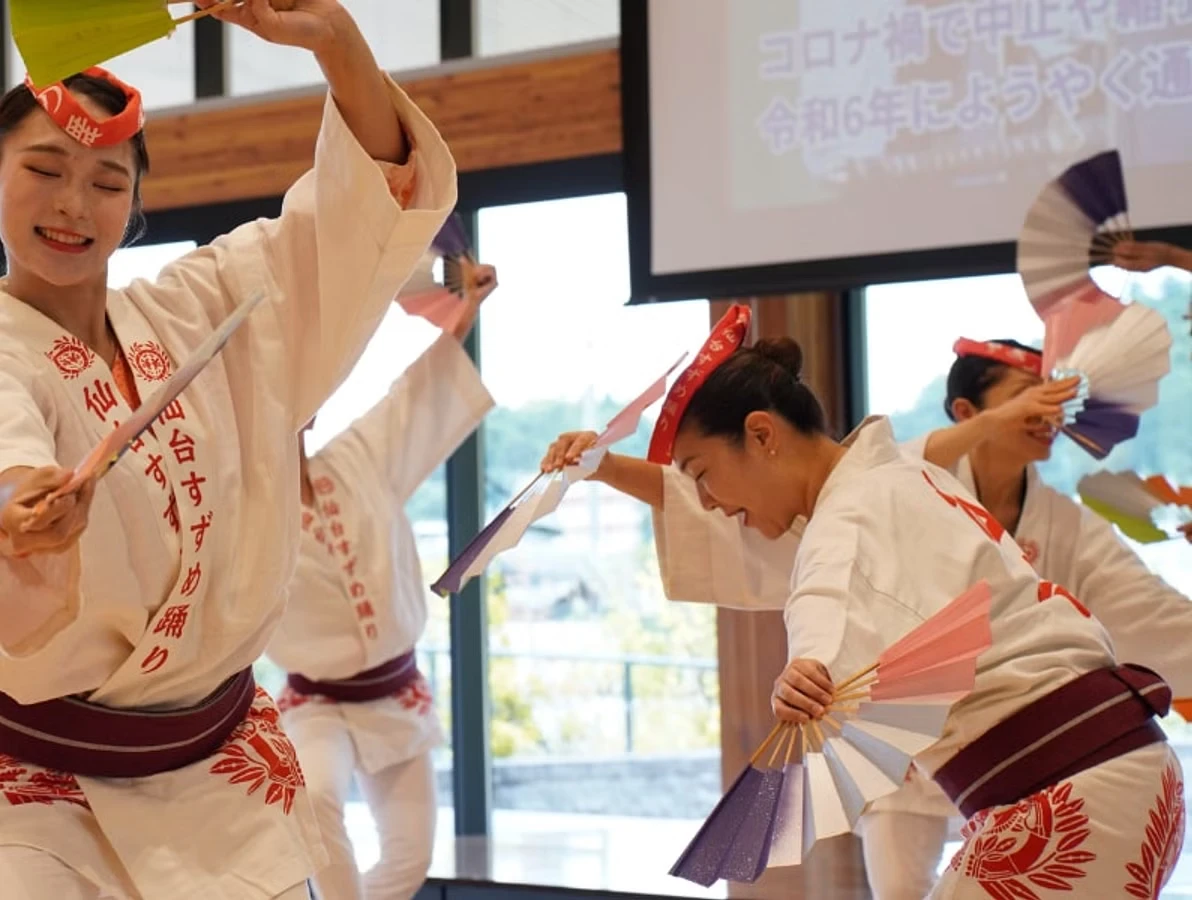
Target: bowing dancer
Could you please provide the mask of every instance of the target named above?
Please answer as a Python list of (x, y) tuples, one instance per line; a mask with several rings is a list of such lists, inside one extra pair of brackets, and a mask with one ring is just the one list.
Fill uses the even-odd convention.
[[(755, 530), (741, 527), (742, 514), (726, 519), (705, 496), (706, 510), (691, 479), (685, 489), (674, 467), (610, 454), (593, 477), (655, 506), (655, 532), (664, 583), (671, 600), (689, 599), (745, 608), (783, 608), (798, 542), (806, 523), (802, 516), (775, 540), (766, 542)], [(948, 817), (957, 811), (940, 790), (913, 768), (905, 788), (873, 805), (858, 825), (864, 841), (867, 875), (877, 899), (922, 897), (930, 891), (946, 837)], [(1054, 416), (1071, 393), (1070, 384), (1030, 386), (1009, 403), (999, 405), (995, 416), (1003, 427), (1022, 431), (1035, 416)], [(543, 462), (546, 469), (571, 461), (591, 443), (587, 433), (564, 434), (551, 448)], [(1089, 581), (1090, 605), (1111, 604), (1130, 588), (1129, 581)], [(1153, 593), (1167, 588), (1141, 567), (1132, 574)], [(1174, 661), (1170, 653), (1153, 657), (1140, 645), (1141, 660), (1156, 666)], [(1041, 560), (1035, 560), (1043, 577), (1058, 581)], [(762, 525), (773, 535), (777, 528), (763, 520)], [(848, 445), (858, 438), (860, 429), (844, 441)], [(655, 458), (666, 458), (656, 443)]]
[[(326, 860), (299, 766), (272, 702), (253, 682), (251, 668), (282, 612), (300, 541), (299, 459), (293, 436), (345, 376), (455, 203), (455, 164), (434, 127), (379, 68), (351, 16), (335, 0), (302, 0), (293, 11), (277, 12), (264, 0), (253, 0), (218, 15), (270, 41), (312, 50), (330, 85), (312, 169), (287, 192), (279, 218), (248, 223), (119, 292), (106, 289), (108, 261), (140, 215), (140, 181), (148, 166), (139, 93), (97, 68), (40, 91), (20, 85), (0, 99), (0, 230), (8, 265), (0, 300), (0, 712), (0, 891), (6, 900), (151, 900), (307, 898), (306, 880)], [(69, 479), (71, 468), (154, 390), (241, 303), (259, 291), (267, 297), (211, 365), (104, 478), (39, 509), (38, 502)]]
[[(284, 727), (296, 746), (330, 862), (314, 879), (318, 895), (325, 900), (404, 900), (416, 894), (430, 866), (436, 819), (435, 775), (430, 752), (444, 740), (427, 683), (416, 668), (415, 649), (427, 622), (426, 592), (414, 534), (403, 507), (417, 488), (479, 424), (494, 403), (461, 344), (475, 318), (479, 304), (496, 286), (495, 269), (481, 266), (476, 291), (450, 332), (444, 332), (393, 385), (379, 403), (314, 455), (301, 454), (302, 531), (298, 565), (285, 615), (266, 653), (290, 674), (279, 702)], [(355, 775), (379, 832), (380, 858), (361, 884), (343, 811)]]
[[(1184, 650), (1192, 635), (1192, 602), (1148, 569), (1105, 519), (1043, 483), (1034, 465), (1049, 458), (1057, 431), (1046, 423), (1071, 396), (1078, 379), (1043, 382), (1040, 351), (1011, 340), (979, 342), (961, 338), (953, 347), (958, 355), (947, 376), (945, 411), (956, 424), (902, 444), (903, 451), (948, 470), (1017, 542), (1023, 554), (1044, 580), (1074, 593), (1107, 629), (1118, 657), (1151, 667), (1168, 682), (1176, 698), (1192, 698), (1192, 656)], [(914, 771), (905, 788), (873, 803), (860, 823), (868, 872), (893, 897), (901, 896), (937, 869), (947, 835), (948, 817), (957, 814), (940, 789)], [(1174, 706), (1186, 716), (1192, 707), (1185, 699)], [(874, 886), (878, 898), (888, 894)]]
[[(1182, 770), (1154, 716), (1166, 714), (1172, 696), (1165, 682), (1149, 670), (1117, 664), (1106, 630), (1070, 592), (1039, 577), (1005, 528), (946, 471), (901, 453), (886, 418), (871, 417), (842, 445), (825, 435), (823, 408), (800, 379), (802, 352), (791, 339), (765, 340), (744, 349), (747, 317), (729, 315), (670, 393), (651, 440), (652, 457), (673, 462), (694, 481), (705, 504), (778, 536), (801, 514), (807, 521), (796, 553), (785, 614), (790, 662), (776, 681), (772, 704), (779, 719), (799, 723), (822, 716), (835, 680), (867, 666), (887, 647), (982, 579), (990, 585), (993, 646), (979, 658), (975, 688), (950, 710), (942, 739), (915, 759), (968, 818), (966, 841), (929, 896), (956, 898), (1007, 896), (1067, 897), (1073, 892), (1159, 893), (1179, 854), (1184, 828)], [(1152, 831), (1160, 846), (1149, 850)]]

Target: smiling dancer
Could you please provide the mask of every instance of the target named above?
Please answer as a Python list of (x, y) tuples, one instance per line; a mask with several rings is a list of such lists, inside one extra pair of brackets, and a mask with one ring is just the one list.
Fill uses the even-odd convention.
[[(307, 897), (306, 880), (325, 858), (293, 748), (279, 728), (277, 707), (253, 683), (251, 668), (281, 614), (298, 547), (300, 511), (296, 433), (346, 374), (456, 201), (454, 163), (435, 129), (378, 67), (354, 21), (335, 0), (302, 0), (293, 11), (277, 12), (259, 0), (219, 14), (267, 40), (313, 51), (330, 86), (312, 170), (288, 191), (279, 218), (250, 223), (165, 267), (158, 279), (107, 290), (108, 260), (140, 217), (140, 182), (148, 167), (140, 94), (99, 68), (38, 91), (22, 85), (0, 99), (0, 231), (8, 264), (0, 304), (0, 692), (0, 882), (5, 900), (154, 900)], [(267, 298), (205, 371), (104, 478), (39, 509), (39, 502), (70, 477), (70, 468), (159, 386), (236, 306), (260, 291)]]

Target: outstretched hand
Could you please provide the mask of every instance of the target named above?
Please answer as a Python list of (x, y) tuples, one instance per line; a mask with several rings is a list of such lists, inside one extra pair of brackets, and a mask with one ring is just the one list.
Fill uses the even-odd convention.
[(990, 413), (1001, 427), (1031, 432), (1050, 431), (1063, 424), (1064, 404), (1076, 397), (1080, 383), (1078, 375), (1064, 379), (1047, 381), (1026, 389), (1001, 405), (991, 408)]
[[(334, 42), (346, 12), (338, 0), (244, 0), (244, 2), (213, 12), (212, 16), (224, 22), (242, 27), (263, 39), (275, 44), (301, 47), (315, 52)], [(195, 0), (197, 7), (204, 9), (215, 5), (219, 0)]]
[(1124, 240), (1114, 244), (1112, 250), (1112, 263), (1119, 268), (1135, 272), (1146, 272), (1170, 264), (1173, 246), (1164, 242)]
[(463, 302), (464, 306), (457, 320), (451, 330), (454, 337), (462, 342), (473, 326), (481, 303), (498, 287), (496, 268), (490, 265), (475, 264), (464, 274), (468, 281), (468, 285), (464, 292)]
[(42, 502), (69, 482), (73, 476), (72, 471), (53, 466), (29, 470), (12, 489), (0, 510), (0, 553), (18, 558), (41, 553), (61, 553), (73, 546), (86, 528), (96, 483), (94, 479), (89, 479), (76, 490), (56, 497), (48, 502)]
[(592, 431), (575, 431), (562, 433), (548, 448), (540, 464), (540, 470), (545, 473), (558, 471), (569, 465), (575, 465), (579, 463), (583, 453), (594, 446), (598, 438), (597, 432)]

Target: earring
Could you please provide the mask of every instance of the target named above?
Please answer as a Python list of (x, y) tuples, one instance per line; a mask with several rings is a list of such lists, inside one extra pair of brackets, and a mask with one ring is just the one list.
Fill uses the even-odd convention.
[(776, 453), (775, 449), (771, 448), (769, 451), (769, 456), (773, 457), (774, 455), (775, 457)]

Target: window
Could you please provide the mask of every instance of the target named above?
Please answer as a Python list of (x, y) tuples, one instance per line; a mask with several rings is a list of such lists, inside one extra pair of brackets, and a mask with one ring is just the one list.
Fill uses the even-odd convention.
[[(950, 349), (957, 336), (977, 339), (1012, 338), (1040, 346), (1044, 328), (1026, 298), (1017, 274), (874, 286), (865, 291), (868, 411), (889, 415), (898, 438), (903, 441), (948, 424), (943, 409), (946, 373), (954, 357)], [(1186, 320), (1192, 289), (1192, 274), (1165, 269), (1127, 279), (1123, 296), (1159, 309), (1167, 318), (1173, 335), (1172, 370), (1160, 385), (1160, 404), (1143, 415), (1138, 437), (1117, 447), (1101, 464), (1064, 438), (1057, 441), (1050, 460), (1039, 466), (1040, 475), (1055, 489), (1073, 496), (1080, 477), (1098, 469), (1134, 470), (1144, 475), (1158, 473), (1181, 485), (1192, 485), (1192, 446), (1187, 439), (1187, 415), (1192, 406), (1192, 340)], [(1178, 540), (1142, 546), (1126, 540), (1150, 568), (1178, 590), (1192, 598), (1192, 556), (1186, 543)], [(1192, 765), (1192, 727), (1174, 715), (1163, 723), (1185, 766)], [(1174, 894), (1192, 890), (1192, 846), (1186, 850), (1167, 888)], [(1105, 286), (1116, 273), (1106, 273), (1097, 277)]]
[[(439, 0), (342, 0), (342, 5), (351, 12), (382, 68), (391, 71), (403, 71), (437, 64), (440, 60)], [(321, 84), (325, 80), (313, 55), (306, 50), (267, 43), (241, 27), (229, 27), (226, 32), (230, 57), (228, 93), (236, 96)]]
[(477, 54), (487, 56), (618, 36), (620, 32), (618, 0), (476, 0), (476, 15)]
[(116, 289), (124, 287), (137, 278), (155, 279), (163, 267), (196, 248), (197, 244), (193, 240), (169, 243), (138, 245), (117, 250), (109, 260), (108, 271), (108, 286)]
[[(116, 76), (139, 89), (146, 109), (156, 109), (193, 103), (195, 99), (194, 61), (194, 23), (187, 23), (177, 28), (169, 38), (160, 39), (101, 64)], [(7, 61), (7, 86), (11, 87), (22, 82), (26, 74), (25, 65), (10, 34)]]
[[(719, 720), (715, 610), (665, 601), (661, 591), (647, 507), (602, 486), (586, 482), (571, 488), (558, 511), (532, 528), (518, 547), (497, 558), (487, 571), (495, 836), (500, 840), (585, 834), (582, 857), (613, 858), (635, 879), (658, 870), (658, 860), (673, 848), (677, 855), (720, 794)], [(482, 307), (480, 355), (485, 381), (498, 404), (485, 423), (486, 517), (490, 518), (536, 475), (545, 447), (565, 429), (601, 430), (618, 408), (638, 394), (684, 351), (698, 347), (709, 330), (708, 304), (702, 301), (625, 308), (629, 291), (624, 195), (614, 194), (486, 209), (479, 214), (478, 254), (497, 267), (501, 287)], [(616, 449), (643, 456), (656, 411), (650, 410), (635, 435)], [(595, 886), (607, 872), (583, 882)]]

